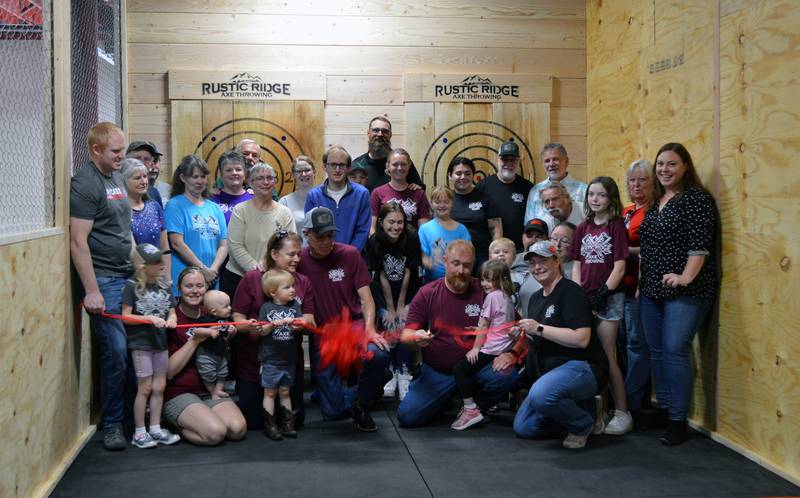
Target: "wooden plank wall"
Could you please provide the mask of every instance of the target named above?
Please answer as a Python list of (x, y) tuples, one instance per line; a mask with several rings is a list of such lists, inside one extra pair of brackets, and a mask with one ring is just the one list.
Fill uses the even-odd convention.
[(718, 342), (713, 333), (703, 336), (694, 349), (699, 378), (695, 385), (693, 419), (711, 432), (712, 436), (796, 482), (800, 482), (800, 386), (800, 310), (790, 302), (800, 291), (797, 263), (800, 251), (796, 229), (800, 223), (800, 173), (796, 166), (800, 153), (800, 103), (797, 99), (797, 68), (800, 63), (796, 30), (800, 20), (800, 4), (787, 0), (692, 2), (687, 0), (615, 2), (587, 2), (587, 75), (589, 176), (605, 174), (624, 179), (624, 167), (639, 156), (654, 161), (654, 154), (663, 142), (678, 141), (687, 145), (706, 185), (717, 197), (722, 219), (722, 285), (720, 298)]
[[(323, 72), (327, 74), (327, 98), (323, 131), (325, 145), (342, 144), (355, 156), (366, 151), (366, 129), (369, 118), (383, 114), (393, 122), (394, 146), (406, 146), (412, 131), (406, 126), (402, 95), (402, 73), (534, 73), (554, 75), (554, 99), (551, 110), (551, 137), (564, 143), (569, 150), (574, 175), (583, 179), (586, 165), (585, 32), (584, 0), (501, 0), (497, 2), (446, 0), (426, 3), (401, 0), (393, 2), (362, 2), (351, 0), (334, 2), (258, 0), (217, 0), (209, 3), (192, 0), (127, 0), (127, 12), (130, 137), (155, 141), (165, 151), (170, 151), (170, 124), (166, 72), (171, 69), (245, 69)], [(163, 165), (168, 167), (176, 159), (166, 156)]]

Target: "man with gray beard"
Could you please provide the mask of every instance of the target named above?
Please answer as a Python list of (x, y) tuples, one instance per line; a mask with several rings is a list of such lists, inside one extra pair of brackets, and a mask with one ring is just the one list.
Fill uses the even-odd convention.
[(520, 164), (520, 157), (518, 144), (511, 138), (510, 140), (502, 144), (498, 152), (497, 163), (497, 173), (486, 178), (477, 185), (475, 188), (491, 198), (501, 216), (503, 235), (515, 243), (517, 253), (523, 251), (523, 244), (522, 237), (526, 202), (528, 194), (533, 186), (531, 182), (517, 174)]
[(576, 226), (580, 225), (584, 220), (584, 216), (583, 209), (576, 206), (565, 186), (561, 183), (556, 181), (548, 184), (540, 190), (540, 195), (542, 206), (546, 214), (541, 218), (547, 223), (549, 227), (554, 227), (564, 222), (569, 222)]
[[(392, 149), (391, 141), (392, 129), (390, 121), (386, 117), (378, 116), (370, 120), (367, 132), (368, 140), (368, 152), (354, 159), (352, 163), (352, 169), (361, 168), (365, 170), (368, 178), (366, 186), (371, 193), (376, 188), (389, 182), (390, 178), (386, 173), (386, 164), (389, 153)], [(407, 178), (411, 190), (425, 187), (412, 161)]]

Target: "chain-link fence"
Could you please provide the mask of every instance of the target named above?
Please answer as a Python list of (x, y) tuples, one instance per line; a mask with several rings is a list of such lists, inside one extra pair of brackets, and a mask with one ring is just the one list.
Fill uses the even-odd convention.
[(32, 232), (54, 226), (53, 110), (51, 67), (52, 56), (51, 43), (51, 10), (49, 1), (35, 0), (16, 0), (0, 2), (0, 65), (3, 69), (0, 79), (0, 236)]
[(107, 121), (122, 126), (122, 53), (120, 0), (73, 0), (71, 7), (72, 38), (71, 43), (73, 162), (73, 172), (89, 161), (86, 139), (88, 130), (98, 122)]

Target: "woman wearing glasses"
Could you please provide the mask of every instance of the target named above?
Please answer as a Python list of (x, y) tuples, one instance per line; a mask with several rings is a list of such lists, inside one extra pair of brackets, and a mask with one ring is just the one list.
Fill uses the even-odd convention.
[[(300, 260), (301, 238), (295, 233), (282, 230), (273, 234), (269, 240), (265, 254), (260, 265), (245, 274), (236, 291), (232, 305), (234, 321), (257, 321), (261, 307), (267, 298), (262, 289), (262, 276), (268, 270), (274, 269), (287, 271), (293, 274), (296, 298), (301, 304), (304, 319), (309, 323), (314, 324), (314, 301), (309, 278), (296, 272)], [(236, 328), (242, 333), (238, 334), (239, 345), (234, 352), (234, 370), (240, 407), (247, 421), (248, 429), (259, 429), (263, 427), (263, 413), (262, 408), (263, 392), (259, 380), (258, 348), (261, 328), (257, 325), (241, 325)], [(296, 362), (295, 382), (292, 391), (292, 406), (295, 412), (295, 427), (302, 427), (304, 418), (303, 404), (304, 378), (303, 374), (304, 364), (301, 341), (296, 341), (298, 358)]]
[(305, 204), (308, 193), (314, 185), (315, 179), (315, 167), (313, 162), (308, 156), (300, 155), (293, 159), (291, 169), (292, 176), (294, 184), (294, 191), (280, 198), (278, 202), (290, 209), (294, 217), (297, 232), (302, 239), (302, 228), (305, 217)]
[(295, 231), (294, 217), (289, 209), (273, 200), (272, 194), (277, 178), (274, 169), (266, 163), (258, 163), (251, 168), (249, 181), (253, 192), (253, 198), (234, 207), (228, 226), (229, 259), (221, 280), (221, 289), (230, 296), (234, 295), (240, 280), (245, 273), (257, 268), (262, 269), (261, 262), (267, 250), (267, 243), (272, 235), (279, 230)]

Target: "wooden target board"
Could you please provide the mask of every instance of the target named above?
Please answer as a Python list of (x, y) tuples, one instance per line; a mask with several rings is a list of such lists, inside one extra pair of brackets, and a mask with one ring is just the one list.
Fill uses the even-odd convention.
[[(552, 97), (551, 78), (538, 76), (534, 80), (536, 90), (529, 99), (543, 102), (510, 102), (504, 101), (491, 103), (435, 101), (447, 99), (438, 97), (432, 94), (429, 102), (410, 102), (409, 99), (426, 99), (426, 92), (419, 89), (419, 78), (409, 78), (413, 83), (405, 83), (406, 145), (408, 150), (426, 185), (450, 185), (446, 173), (447, 167), (455, 157), (464, 156), (474, 160), (477, 169), (475, 182), (496, 173), (497, 152), (502, 143), (512, 138), (519, 144), (521, 157), (520, 174), (535, 183), (539, 152), (543, 146), (550, 141), (550, 101)], [(449, 78), (458, 80), (459, 76)]]
[[(307, 155), (317, 163), (323, 154), (324, 101), (236, 101), (214, 100), (173, 100), (171, 109), (173, 158), (176, 165), (186, 154), (196, 154), (207, 162), (212, 173), (212, 179), (216, 177), (217, 161), (222, 153), (233, 149), (238, 142), (247, 137), (261, 144), (261, 159), (275, 168), (278, 178), (275, 190), (282, 196), (295, 190), (291, 175), (291, 162), (297, 155)], [(322, 168), (317, 167), (317, 176), (321, 178)]]

